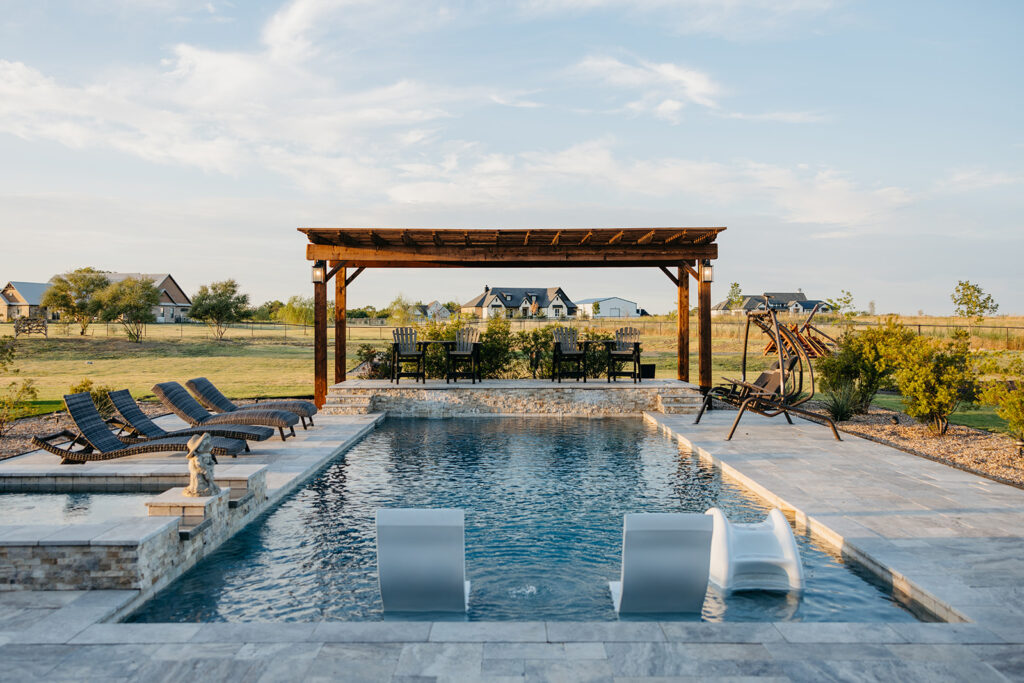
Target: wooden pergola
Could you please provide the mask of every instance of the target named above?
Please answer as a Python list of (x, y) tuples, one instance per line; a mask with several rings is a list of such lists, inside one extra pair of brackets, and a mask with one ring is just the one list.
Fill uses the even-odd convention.
[(689, 382), (689, 277), (696, 279), (698, 295), (698, 327), (699, 385), (703, 392), (711, 387), (711, 260), (718, 258), (717, 236), (725, 227), (664, 227), (654, 228), (552, 229), (483, 229), (465, 230), (441, 229), (313, 228), (298, 228), (308, 239), (306, 258), (314, 263), (314, 381), (316, 405), (323, 406), (327, 392), (327, 286), (332, 278), (335, 284), (335, 383), (345, 381), (346, 357), (346, 290), (365, 268), (481, 268), (534, 267), (554, 268), (581, 267), (659, 267), (677, 287), (677, 379)]

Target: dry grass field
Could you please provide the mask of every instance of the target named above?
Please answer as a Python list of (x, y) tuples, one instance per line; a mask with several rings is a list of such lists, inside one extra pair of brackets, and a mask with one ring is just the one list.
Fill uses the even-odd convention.
[[(152, 396), (151, 387), (159, 381), (184, 380), (197, 376), (208, 376), (232, 398), (301, 396), (312, 394), (312, 329), (307, 327), (260, 324), (235, 326), (221, 342), (213, 339), (205, 325), (150, 325), (141, 344), (129, 343), (117, 325), (95, 324), (81, 337), (73, 327), (50, 325), (50, 337), (24, 336), (17, 341), (18, 377), (34, 379), (39, 390), (38, 413), (60, 409), (60, 398), (72, 385), (87, 377), (100, 387), (127, 388), (138, 398)], [(663, 317), (628, 321), (643, 331), (645, 361), (656, 363), (658, 377), (676, 377), (675, 322)], [(717, 382), (722, 375), (737, 376), (742, 355), (743, 317), (713, 318), (713, 379)], [(984, 348), (1024, 348), (1024, 318), (995, 318), (975, 330), (975, 345)], [(390, 342), (391, 327), (351, 325), (347, 344), (349, 369), (355, 366), (357, 346), (368, 343), (383, 350)], [(903, 318), (906, 325), (921, 326), (921, 333), (946, 337), (962, 320), (934, 318)], [(954, 421), (989, 429), (998, 429), (1001, 421), (988, 409), (963, 412)], [(767, 364), (761, 354), (765, 337), (751, 333), (748, 370), (757, 372)], [(691, 319), (691, 377), (696, 379), (696, 319)], [(622, 322), (618, 321), (582, 321), (578, 323), (611, 331)], [(834, 324), (820, 324), (825, 333), (838, 337), (843, 329)], [(512, 320), (513, 330), (549, 322)], [(899, 396), (879, 398), (888, 407), (899, 408)], [(10, 324), (0, 324), (0, 335), (13, 334)], [(876, 320), (860, 318), (855, 325), (870, 324)], [(5, 384), (15, 377), (0, 375), (0, 382)], [(327, 376), (334, 377), (331, 366)]]

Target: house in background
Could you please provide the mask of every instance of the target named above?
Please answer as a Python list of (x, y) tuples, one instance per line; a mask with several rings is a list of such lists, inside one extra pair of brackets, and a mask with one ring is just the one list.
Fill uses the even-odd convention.
[(577, 312), (577, 305), (571, 301), (560, 287), (541, 288), (499, 287), (491, 288), (485, 285), (484, 292), (463, 305), (461, 311), (463, 315), (474, 315), (483, 319), (498, 315), (509, 317), (533, 317), (541, 314), (549, 318), (561, 318), (574, 317)]
[(7, 322), (19, 318), (28, 318), (43, 317), (49, 320), (57, 319), (57, 314), (52, 314), (40, 305), (41, 299), (51, 285), (50, 283), (41, 283), (17, 281), (10, 281), (0, 291), (0, 321)]
[(130, 278), (152, 280), (160, 293), (159, 303), (152, 310), (157, 323), (174, 323), (186, 321), (192, 304), (191, 300), (170, 274), (166, 273), (151, 274), (147, 273), (109, 273), (104, 273), (111, 282), (118, 282)]
[(580, 312), (593, 319), (638, 317), (640, 313), (637, 303), (617, 297), (607, 297), (603, 298), (593, 298), (581, 300), (576, 302)]
[(712, 316), (725, 315), (738, 315), (757, 310), (766, 310), (765, 296), (767, 296), (770, 308), (780, 313), (809, 314), (815, 306), (820, 304), (819, 311), (828, 313), (832, 309), (821, 299), (808, 299), (800, 288), (796, 292), (767, 292), (763, 295), (743, 295), (740, 303), (729, 306), (727, 301), (723, 301), (713, 306), (711, 312)]
[(414, 318), (421, 320), (437, 320), (446, 321), (451, 318), (451, 312), (442, 304), (439, 301), (435, 300), (425, 305), (417, 305), (413, 306), (412, 314)]

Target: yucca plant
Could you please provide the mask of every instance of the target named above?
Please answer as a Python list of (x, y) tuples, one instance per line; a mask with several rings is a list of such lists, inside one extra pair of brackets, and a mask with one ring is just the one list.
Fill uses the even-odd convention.
[(848, 381), (841, 383), (831, 391), (824, 393), (822, 401), (825, 409), (832, 418), (837, 422), (847, 421), (856, 413), (862, 399), (861, 393), (854, 382)]

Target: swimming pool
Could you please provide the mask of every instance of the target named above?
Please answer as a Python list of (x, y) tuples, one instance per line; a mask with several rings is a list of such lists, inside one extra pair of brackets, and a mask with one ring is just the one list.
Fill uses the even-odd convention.
[(132, 517), (144, 517), (148, 514), (144, 502), (156, 495), (151, 493), (4, 493), (0, 495), (0, 525), (35, 524), (71, 524), (103, 522)]
[[(619, 572), (624, 512), (701, 512), (718, 505), (732, 521), (760, 521), (770, 507), (679, 448), (653, 427), (636, 418), (533, 418), (390, 419), (289, 498), (240, 532), (136, 612), (129, 621), (240, 621), (377, 620), (383, 618), (377, 589), (374, 514), (379, 507), (457, 507), (465, 510), (467, 577), (472, 581), (469, 620), (615, 620), (607, 585)], [(765, 593), (735, 594), (724, 599), (710, 588), (702, 618), (711, 621), (916, 621), (913, 616), (860, 573), (805, 538), (798, 538), (807, 576), (803, 598)]]

